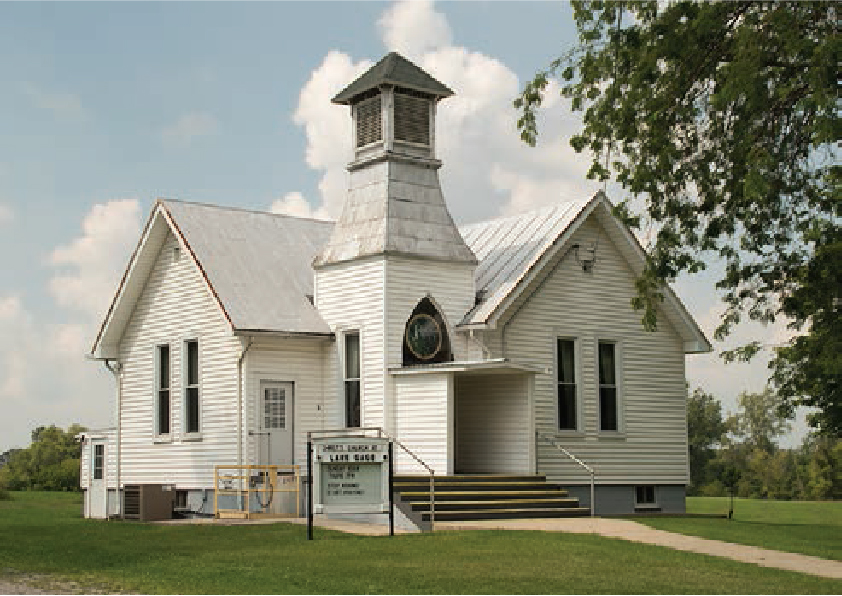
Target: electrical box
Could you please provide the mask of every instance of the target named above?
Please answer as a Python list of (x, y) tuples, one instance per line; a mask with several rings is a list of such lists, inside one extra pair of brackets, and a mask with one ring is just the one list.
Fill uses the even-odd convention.
[(172, 519), (173, 515), (174, 498), (175, 492), (169, 485), (155, 484), (145, 484), (141, 485), (125, 485), (123, 495), (123, 518), (143, 521), (155, 521)]

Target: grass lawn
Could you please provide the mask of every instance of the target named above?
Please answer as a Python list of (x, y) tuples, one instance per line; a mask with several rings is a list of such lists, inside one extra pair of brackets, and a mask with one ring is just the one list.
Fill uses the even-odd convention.
[(0, 577), (4, 570), (52, 574), (91, 585), (144, 593), (696, 593), (841, 593), (842, 582), (656, 547), (586, 535), (532, 532), (475, 531), (389, 537), (360, 537), (316, 528), (316, 541), (305, 541), (305, 527), (282, 524), (255, 526), (165, 526), (126, 522), (106, 522), (80, 519), (81, 496), (56, 493), (13, 493), (14, 501), (0, 502)]
[[(826, 502), (782, 501), (747, 499), (735, 499), (733, 519), (687, 518), (646, 518), (637, 520), (655, 528), (685, 534), (790, 552), (805, 554), (842, 561), (842, 502)], [(687, 509), (689, 513), (727, 513), (729, 508), (728, 497), (687, 497)]]

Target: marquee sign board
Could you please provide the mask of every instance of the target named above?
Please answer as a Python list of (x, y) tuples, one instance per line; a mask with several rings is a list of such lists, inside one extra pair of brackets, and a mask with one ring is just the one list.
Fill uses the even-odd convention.
[(345, 437), (313, 439), (313, 513), (388, 513), (390, 509), (389, 480), (389, 440), (384, 438)]

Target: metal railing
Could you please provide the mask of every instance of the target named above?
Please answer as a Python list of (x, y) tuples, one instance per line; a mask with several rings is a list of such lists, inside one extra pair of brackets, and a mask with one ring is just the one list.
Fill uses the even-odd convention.
[(435, 525), (435, 470), (429, 466), (408, 448), (395, 438), (389, 435), (383, 431), (383, 434), (402, 449), (428, 472), (430, 477), (430, 531), (433, 532)]
[[(233, 518), (250, 519), (260, 517), (300, 517), (300, 470), (298, 465), (217, 465), (214, 469), (214, 518)], [(294, 501), (294, 511), (284, 511), (279, 497), (284, 494), (291, 494)], [(220, 506), (220, 496), (227, 506), (231, 499), (227, 500), (223, 497), (232, 497), (236, 507)]]
[(595, 510), (595, 473), (593, 469), (570, 452), (558, 443), (555, 438), (549, 435), (536, 431), (536, 438), (545, 440), (574, 462), (586, 470), (590, 475), (590, 514), (593, 518)]

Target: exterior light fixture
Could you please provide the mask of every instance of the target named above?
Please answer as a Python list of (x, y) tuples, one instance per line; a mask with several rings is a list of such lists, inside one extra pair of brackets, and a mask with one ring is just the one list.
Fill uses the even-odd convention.
[(597, 242), (595, 242), (589, 247), (585, 247), (576, 243), (574, 246), (574, 252), (577, 262), (584, 272), (588, 273), (592, 272), (596, 259)]

